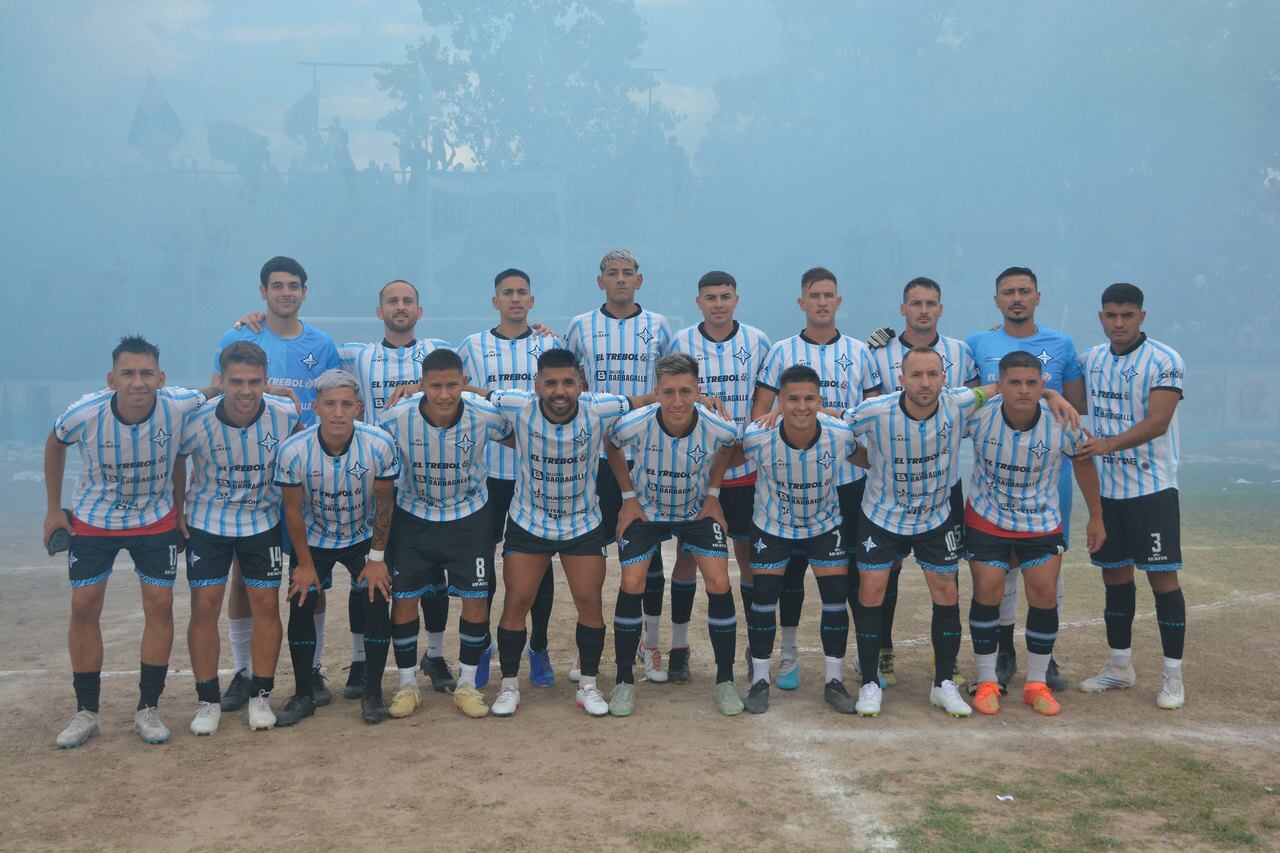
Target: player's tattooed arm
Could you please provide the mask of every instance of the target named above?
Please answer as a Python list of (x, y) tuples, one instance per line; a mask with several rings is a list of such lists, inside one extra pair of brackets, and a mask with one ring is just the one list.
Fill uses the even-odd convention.
[(1155, 389), (1150, 392), (1147, 405), (1147, 417), (1117, 435), (1092, 437), (1081, 446), (1076, 458), (1083, 458), (1113, 454), (1142, 445), (1166, 433), (1182, 395), (1178, 391), (1169, 389)]
[[(394, 507), (394, 480), (375, 480), (374, 487), (375, 513), (370, 545), (372, 551), (383, 552), (388, 542)], [(360, 577), (367, 584), (369, 600), (374, 601), (377, 593), (381, 593), (384, 598), (391, 599), (391, 582), (388, 568), (384, 559), (371, 559), (366, 562)]]
[(319, 581), (307, 541), (306, 528), (302, 513), (303, 488), (299, 485), (281, 485), (285, 524), (288, 531), (293, 552), (291, 560), (290, 581), (286, 596), (290, 601), (297, 594), (299, 607), (303, 604), (308, 594), (314, 594), (311, 589), (319, 587)]
[(55, 432), (51, 430), (46, 442), (44, 457), (44, 479), (47, 501), (47, 511), (43, 526), (43, 543), (47, 549), (54, 532), (61, 529), (69, 536), (72, 531), (67, 515), (61, 506), (63, 479), (66, 465), (67, 445), (60, 441)]
[(1086, 529), (1087, 549), (1090, 553), (1094, 553), (1105, 543), (1106, 535), (1102, 512), (1099, 476), (1092, 460), (1078, 456), (1071, 459), (1076, 482), (1085, 500), (1089, 516)]

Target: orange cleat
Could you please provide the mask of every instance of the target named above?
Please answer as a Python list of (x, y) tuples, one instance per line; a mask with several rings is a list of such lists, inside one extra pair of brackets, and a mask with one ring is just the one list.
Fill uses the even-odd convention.
[(979, 683), (976, 690), (973, 706), (979, 713), (986, 715), (996, 715), (999, 711), (1000, 686), (997, 681)]
[(1037, 713), (1047, 716), (1057, 716), (1060, 711), (1060, 705), (1049, 687), (1043, 682), (1026, 682), (1023, 694), (1023, 701), (1034, 709)]

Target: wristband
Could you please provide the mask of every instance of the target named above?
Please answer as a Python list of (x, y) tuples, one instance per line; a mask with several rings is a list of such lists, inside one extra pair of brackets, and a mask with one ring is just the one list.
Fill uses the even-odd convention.
[(385, 551), (380, 549), (371, 549), (366, 556), (369, 561), (375, 561), (382, 562), (385, 558)]
[(718, 487), (709, 487), (706, 491), (706, 495), (719, 498), (722, 490)]
[(625, 491), (621, 493), (621, 498), (624, 500), (631, 499), (635, 499), (637, 496), (635, 491)]

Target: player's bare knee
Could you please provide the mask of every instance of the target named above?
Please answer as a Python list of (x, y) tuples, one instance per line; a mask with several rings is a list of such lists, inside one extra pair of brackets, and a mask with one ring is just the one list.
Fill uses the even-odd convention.
[(1154, 593), (1162, 594), (1172, 592), (1180, 588), (1179, 572), (1175, 571), (1147, 571), (1147, 577), (1148, 581)]
[(461, 618), (469, 622), (482, 623), (488, 623), (488, 601), (484, 598), (462, 598)]
[(273, 588), (256, 588), (248, 591), (248, 600), (255, 623), (278, 624), (280, 620), (278, 594), (278, 590)]

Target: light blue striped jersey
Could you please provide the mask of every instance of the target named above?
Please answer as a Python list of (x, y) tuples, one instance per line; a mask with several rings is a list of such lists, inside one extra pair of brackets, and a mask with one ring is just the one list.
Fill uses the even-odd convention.
[(424, 338), (398, 348), (384, 340), (380, 343), (356, 342), (345, 343), (338, 347), (338, 351), (341, 367), (354, 375), (359, 383), (364, 409), (363, 419), (370, 423), (380, 422), (387, 398), (399, 386), (419, 384), (421, 376), (421, 362), (426, 355), (437, 349), (452, 349), (449, 343), (439, 339)]
[[(771, 346), (769, 338), (757, 328), (735, 321), (733, 333), (725, 341), (715, 341), (706, 335), (704, 322), (676, 332), (668, 352), (680, 352), (692, 356), (698, 363), (700, 387), (705, 395), (719, 399), (732, 416), (740, 434), (749, 422), (755, 385)], [(732, 480), (748, 475), (755, 468), (748, 462), (727, 470), (724, 480)]]
[[(963, 387), (979, 377), (972, 353), (964, 341), (938, 335), (930, 346), (942, 357), (945, 374), (945, 386), (950, 387)], [(871, 351), (877, 382), (885, 394), (901, 390), (901, 366), (903, 357), (912, 347), (904, 342), (900, 334), (884, 346)]]
[(577, 316), (571, 321), (566, 337), (565, 346), (581, 358), (592, 392), (636, 396), (647, 395), (654, 387), (653, 365), (659, 357), (667, 352), (673, 335), (665, 316), (643, 309), (638, 303), (629, 317), (618, 319), (605, 313), (604, 307)]
[[(526, 334), (513, 339), (500, 336), (495, 329), (473, 334), (464, 340), (458, 351), (463, 363), (463, 370), (471, 386), (488, 390), (504, 388), (533, 391), (537, 375), (537, 358), (547, 349), (564, 348), (564, 344), (555, 336), (541, 336), (531, 330)], [(515, 450), (491, 441), (486, 447), (486, 461), (490, 477), (505, 480), (515, 480)]]
[(375, 512), (374, 480), (395, 480), (400, 474), (399, 455), (394, 441), (384, 429), (357, 420), (350, 442), (340, 455), (331, 455), (320, 439), (318, 425), (310, 427), (286, 440), (277, 455), (276, 483), (281, 486), (301, 486), (303, 490), (303, 514), (307, 529), (307, 544), (312, 547), (343, 548), (363, 541), (372, 535), (370, 524)]
[(187, 418), (179, 453), (191, 461), (187, 484), (186, 509), (189, 526), (218, 536), (247, 537), (272, 529), (280, 522), (282, 509), (279, 489), (274, 483), (276, 453), (280, 444), (290, 436), (300, 417), (291, 400), (265, 394), (258, 415), (247, 427), (237, 427), (226, 420), (222, 396), (212, 398)]
[(585, 392), (579, 397), (577, 414), (568, 423), (554, 423), (545, 418), (536, 393), (522, 390), (497, 390), (489, 399), (512, 427), (516, 443), (516, 479), (508, 517), (532, 534), (555, 541), (569, 540), (595, 530), (602, 522), (596, 483), (599, 460), (608, 428), (630, 409), (626, 396)]
[(1043, 377), (1047, 387), (1061, 393), (1065, 382), (1081, 378), (1081, 371), (1073, 341), (1069, 336), (1047, 327), (1037, 326), (1035, 334), (1026, 338), (1011, 337), (1001, 328), (976, 332), (969, 336), (966, 341), (975, 360), (981, 384), (994, 384), (999, 378), (998, 364), (1005, 354), (1015, 351), (1025, 351), (1037, 357), (1043, 365)]
[(1086, 438), (1081, 431), (1066, 429), (1053, 418), (1045, 402), (1040, 401), (1034, 423), (1025, 430), (1014, 429), (1006, 419), (1001, 397), (997, 396), (970, 420), (967, 434), (971, 436), (975, 455), (975, 462), (969, 484), (969, 501), (977, 514), (1000, 529), (1020, 533), (1048, 533), (1058, 529), (1063, 522), (1058, 491), (1063, 459), (1074, 454)]
[(736, 425), (720, 418), (700, 404), (695, 404), (693, 429), (687, 436), (673, 437), (663, 424), (660, 406), (655, 403), (632, 411), (618, 420), (610, 430), (609, 436), (615, 447), (632, 449), (634, 461), (631, 476), (639, 502), (651, 522), (689, 521), (701, 511), (715, 454), (724, 447), (733, 445), (739, 438)]
[(758, 423), (750, 423), (742, 440), (744, 452), (755, 463), (757, 470), (753, 523), (764, 532), (786, 539), (807, 539), (839, 527), (843, 522), (833, 470), (857, 448), (853, 433), (840, 419), (819, 412), (817, 416), (819, 430), (812, 444), (803, 448), (793, 447), (782, 433), (782, 419), (772, 428), (766, 429)]
[(110, 530), (125, 530), (147, 526), (164, 518), (174, 509), (172, 473), (182, 438), (185, 418), (206, 401), (201, 392), (180, 388), (162, 387), (157, 391), (155, 405), (150, 414), (136, 425), (121, 421), (115, 407), (115, 392), (107, 388), (82, 397), (57, 418), (53, 428), (56, 438), (65, 445), (79, 445), (82, 462), (70, 506), (77, 519), (89, 525)]
[[(758, 384), (777, 393), (779, 389), (779, 377), (786, 368), (798, 364), (805, 364), (816, 371), (821, 382), (822, 407), (826, 409), (843, 410), (854, 407), (862, 401), (864, 392), (878, 388), (874, 364), (869, 350), (863, 342), (839, 333), (828, 344), (817, 344), (803, 333), (775, 343), (769, 352)], [(842, 485), (861, 479), (866, 473), (842, 457), (837, 462), (835, 470), (837, 484)]]
[(949, 518), (951, 486), (957, 481), (964, 430), (979, 406), (980, 395), (970, 388), (943, 388), (934, 413), (926, 419), (917, 420), (906, 413), (901, 390), (868, 400), (845, 412), (844, 418), (856, 436), (867, 448), (870, 464), (861, 509), (873, 523), (890, 532), (905, 536), (923, 534), (941, 527)]
[(381, 426), (393, 436), (399, 451), (401, 468), (395, 501), (401, 509), (427, 521), (452, 521), (470, 516), (482, 508), (488, 500), (485, 452), (488, 445), (509, 435), (510, 426), (494, 406), (484, 399), (468, 393), (462, 395), (457, 419), (447, 427), (434, 427), (421, 411), (425, 396), (419, 393), (400, 402), (385, 412)]
[[(1147, 417), (1150, 393), (1156, 390), (1170, 390), (1182, 397), (1185, 368), (1182, 358), (1176, 351), (1143, 333), (1138, 344), (1126, 353), (1112, 354), (1109, 344), (1101, 344), (1086, 351), (1080, 359), (1084, 373), (1093, 434), (1099, 438), (1121, 433)], [(1177, 486), (1177, 470), (1179, 459), (1179, 429), (1176, 411), (1165, 434), (1137, 447), (1095, 458), (1103, 498), (1122, 499), (1141, 496)]]
[(260, 346), (268, 357), (267, 384), (292, 389), (301, 403), (301, 420), (305, 427), (315, 423), (315, 413), (312, 405), (317, 397), (313, 387), (314, 380), (327, 370), (341, 366), (336, 345), (330, 336), (308, 324), (302, 323), (303, 331), (298, 337), (291, 339), (281, 338), (265, 326), (257, 333), (245, 326), (240, 329), (231, 329), (222, 336), (213, 359), (213, 372), (220, 373), (219, 357), (225, 347), (236, 341), (250, 341)]

